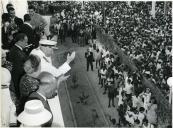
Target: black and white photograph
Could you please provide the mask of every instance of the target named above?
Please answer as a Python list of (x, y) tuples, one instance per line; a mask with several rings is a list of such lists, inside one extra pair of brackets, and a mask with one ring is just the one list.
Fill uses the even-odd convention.
[(54, 0), (0, 0), (1, 28), (1, 91), (0, 95), (1, 107), (1, 127), (103, 127), (126, 128), (172, 128), (172, 94), (173, 90), (172, 57), (172, 1), (112, 1), (74, 0), (70, 1)]

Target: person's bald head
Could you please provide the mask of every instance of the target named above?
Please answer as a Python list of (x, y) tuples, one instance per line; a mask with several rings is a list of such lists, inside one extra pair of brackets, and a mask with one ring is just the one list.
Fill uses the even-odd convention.
[(46, 72), (42, 72), (39, 76), (38, 78), (40, 81), (40, 83), (46, 84), (45, 83), (49, 84), (56, 81), (55, 77), (50, 73)]
[(40, 92), (47, 98), (50, 99), (48, 98), (52, 98), (57, 95), (57, 92), (56, 79), (51, 73), (46, 72), (42, 72), (39, 76), (38, 79), (40, 80), (39, 91)]

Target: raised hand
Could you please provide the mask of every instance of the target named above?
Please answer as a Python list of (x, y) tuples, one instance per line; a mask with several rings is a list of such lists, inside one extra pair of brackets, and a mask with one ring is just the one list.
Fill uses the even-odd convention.
[(66, 61), (69, 65), (71, 61), (72, 62), (74, 60), (76, 52), (75, 54), (75, 51), (73, 51), (70, 56), (70, 54), (67, 55), (67, 61)]

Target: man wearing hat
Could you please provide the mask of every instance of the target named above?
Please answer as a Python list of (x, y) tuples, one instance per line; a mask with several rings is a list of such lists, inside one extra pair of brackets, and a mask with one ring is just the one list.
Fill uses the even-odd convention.
[[(71, 68), (69, 65), (70, 62), (74, 60), (75, 56), (75, 52), (73, 52), (70, 56), (68, 53), (67, 58), (67, 59), (65, 63), (58, 68), (54, 67), (52, 64), (51, 56), (53, 52), (53, 48), (56, 44), (57, 42), (49, 40), (42, 40), (39, 42), (40, 46), (38, 48), (31, 51), (31, 54), (39, 56), (41, 61), (40, 63), (39, 70), (36, 72), (35, 76), (36, 75), (35, 77), (39, 77), (37, 76), (42, 72), (47, 72), (51, 73), (54, 77), (58, 77), (68, 72)], [(58, 98), (57, 96), (53, 98), (48, 101), (50, 105), (52, 111), (55, 111), (52, 113), (56, 113), (57, 107), (59, 106), (58, 102), (59, 100), (59, 96)], [(54, 116), (55, 121), (57, 119), (59, 118), (56, 116)]]
[(51, 55), (53, 54), (53, 49), (57, 42), (49, 40), (44, 39), (39, 42), (40, 46), (36, 49), (32, 50), (30, 54), (36, 55), (40, 57), (41, 60), (40, 67), (37, 73), (35, 74), (37, 74), (36, 78), (42, 71), (43, 73), (43, 71), (51, 73), (53, 76), (58, 77), (63, 74), (64, 74), (70, 70), (72, 68), (69, 65), (70, 62), (74, 60), (75, 56), (75, 52), (74, 51), (71, 55), (67, 55), (67, 59), (65, 63), (58, 68), (56, 68), (56, 67), (52, 65)]

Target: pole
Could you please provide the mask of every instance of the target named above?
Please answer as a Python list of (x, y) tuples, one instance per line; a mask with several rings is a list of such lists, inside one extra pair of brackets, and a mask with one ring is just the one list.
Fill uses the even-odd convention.
[(166, 17), (168, 9), (167, 8), (167, 4), (168, 4), (166, 0), (164, 3), (164, 14)]
[(105, 14), (105, 5), (104, 1), (102, 1), (102, 5), (103, 15), (103, 23), (105, 26), (106, 21)]
[(172, 86), (170, 86), (170, 90), (169, 97), (169, 104), (173, 103), (172, 102)]
[(156, 1), (152, 1), (152, 8), (151, 13), (153, 18), (155, 18), (155, 7)]

